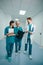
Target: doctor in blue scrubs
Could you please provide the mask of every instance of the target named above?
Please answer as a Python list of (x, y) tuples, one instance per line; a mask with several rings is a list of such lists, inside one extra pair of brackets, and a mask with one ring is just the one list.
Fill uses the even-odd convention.
[(14, 21), (12, 19), (9, 24), (10, 25), (6, 27), (4, 33), (4, 34), (6, 37), (6, 48), (7, 54), (6, 58), (9, 59), (11, 59), (12, 53), (13, 52), (14, 40), (15, 36), (14, 31)]
[[(18, 36), (15, 36), (15, 37), (15, 50), (16, 54), (18, 52), (20, 52), (21, 48), (22, 39), (16, 37)], [(22, 27), (20, 26), (20, 22), (18, 21), (16, 21), (15, 33), (16, 34), (18, 34), (18, 30), (23, 31)]]
[(27, 36), (27, 44), (25, 44), (25, 52), (26, 54), (28, 43), (29, 45), (29, 58), (32, 59), (32, 38), (31, 38), (33, 34), (34, 30), (34, 27), (32, 23), (32, 19), (33, 18), (29, 17), (27, 19), (27, 28), (26, 33), (28, 33)]

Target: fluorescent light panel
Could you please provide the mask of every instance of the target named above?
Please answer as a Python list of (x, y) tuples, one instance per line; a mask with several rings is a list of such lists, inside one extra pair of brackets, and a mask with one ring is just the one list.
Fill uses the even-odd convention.
[(22, 10), (20, 10), (19, 14), (21, 15), (25, 15), (26, 11)]

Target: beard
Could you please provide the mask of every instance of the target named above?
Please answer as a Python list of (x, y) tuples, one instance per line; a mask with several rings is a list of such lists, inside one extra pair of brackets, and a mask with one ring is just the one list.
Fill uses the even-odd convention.
[(11, 27), (14, 28), (14, 26)]

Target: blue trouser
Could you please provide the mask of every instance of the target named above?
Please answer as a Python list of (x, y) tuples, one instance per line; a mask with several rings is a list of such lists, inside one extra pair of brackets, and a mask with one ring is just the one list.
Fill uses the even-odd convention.
[(6, 43), (6, 46), (7, 56), (10, 57), (12, 56), (12, 54), (14, 43)]
[(21, 50), (21, 41), (23, 40), (16, 38), (15, 41), (15, 52), (17, 52)]
[(29, 38), (28, 37), (27, 42), (25, 45), (25, 51), (27, 51), (28, 44), (29, 42), (29, 55), (33, 54), (32, 53), (32, 48), (31, 39)]

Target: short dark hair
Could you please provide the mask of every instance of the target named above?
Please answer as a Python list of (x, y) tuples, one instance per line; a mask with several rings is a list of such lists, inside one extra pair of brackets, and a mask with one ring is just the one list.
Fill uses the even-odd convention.
[(32, 20), (32, 18), (30, 17), (28, 17), (27, 20)]
[(11, 25), (11, 24), (15, 22), (12, 20), (11, 20), (9, 24)]

